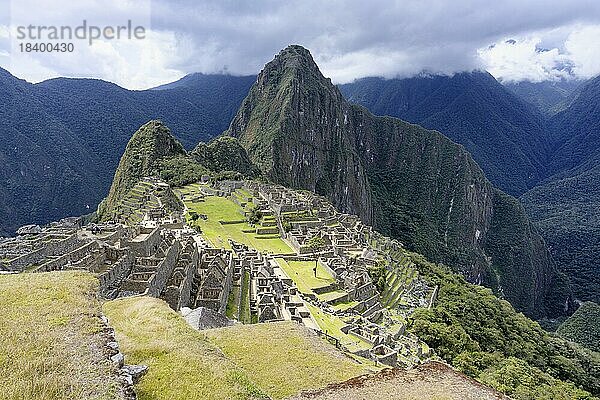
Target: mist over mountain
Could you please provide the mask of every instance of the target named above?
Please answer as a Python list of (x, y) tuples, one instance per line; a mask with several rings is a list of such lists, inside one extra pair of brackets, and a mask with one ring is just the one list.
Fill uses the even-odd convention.
[(531, 315), (557, 314), (568, 310), (569, 294), (542, 240), (529, 221), (523, 208), (516, 199), (494, 188), (465, 148), (453, 142), (439, 133), (391, 117), (376, 117), (364, 108), (347, 102), (331, 81), (323, 76), (307, 50), (299, 46), (290, 46), (278, 54), (261, 72), (232, 122), (227, 134), (238, 138), (255, 164), (274, 182), (294, 188), (308, 189), (328, 197), (341, 210), (359, 215), (364, 222), (370, 223), (383, 232), (399, 239), (410, 248), (438, 262), (444, 262), (473, 281), (482, 282), (502, 292), (517, 307)]
[(577, 96), (580, 88), (584, 85), (583, 81), (576, 79), (564, 80), (552, 81), (530, 82), (531, 81), (509, 82), (503, 83), (504, 87), (525, 101), (532, 105), (541, 113), (546, 117), (550, 117), (563, 110), (569, 107), (572, 102)]

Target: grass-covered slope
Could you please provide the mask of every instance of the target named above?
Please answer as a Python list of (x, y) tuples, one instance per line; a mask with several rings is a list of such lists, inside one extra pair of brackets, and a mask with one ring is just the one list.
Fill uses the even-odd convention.
[(134, 297), (111, 301), (104, 304), (103, 309), (116, 333), (126, 363), (137, 363), (150, 366), (148, 372), (136, 387), (139, 400), (162, 399), (182, 400), (221, 399), (248, 399), (265, 397), (259, 388), (249, 380), (246, 374), (199, 333), (191, 328), (185, 321), (162, 300), (146, 297)]
[(557, 334), (569, 340), (580, 344), (596, 352), (600, 352), (600, 305), (593, 302), (585, 302), (579, 307), (577, 311), (560, 325), (557, 331)]
[(104, 305), (104, 310), (116, 332), (121, 348), (125, 355), (126, 362), (148, 364), (150, 369), (135, 388), (140, 400), (159, 399), (187, 400), (214, 399), (246, 399), (270, 397), (274, 399), (281, 399), (302, 390), (323, 387), (330, 383), (342, 381), (366, 372), (364, 368), (337, 352), (333, 346), (311, 334), (304, 328), (291, 322), (285, 323), (247, 325), (200, 332), (194, 330), (163, 301), (145, 296), (110, 301)]
[[(535, 317), (564, 313), (564, 303), (570, 304), (568, 289), (553, 284), (559, 281), (555, 267), (539, 235), (531, 226), (523, 209), (516, 200), (497, 202), (497, 192), (465, 148), (439, 133), (390, 117), (376, 117), (363, 107), (349, 104), (330, 80), (323, 76), (308, 51), (300, 46), (289, 46), (265, 66), (226, 133), (239, 139), (253, 161), (272, 181), (289, 187), (309, 189), (325, 196), (341, 211), (354, 213), (383, 233), (399, 239), (409, 248), (436, 262), (443, 262), (475, 282), (483, 282), (502, 293), (520, 309)], [(511, 218), (520, 219), (524, 226), (508, 225), (508, 229), (494, 221)]]
[(308, 331), (305, 327), (293, 322), (274, 323), (236, 326), (205, 331), (210, 342), (216, 345), (237, 365), (243, 369), (250, 379), (254, 382), (273, 399), (282, 399), (304, 390), (324, 387), (331, 382), (339, 382), (369, 372), (366, 368), (336, 350), (332, 345)]
[(104, 343), (100, 335), (100, 303), (96, 297), (98, 281), (92, 274), (77, 272), (53, 272), (47, 273), (8, 275), (0, 275), (0, 397), (4, 400), (45, 400), (90, 399), (105, 400), (122, 398), (116, 378), (116, 372), (102, 350)]
[(422, 276), (433, 285), (438, 285), (439, 291), (434, 307), (430, 309), (419, 309), (412, 315), (409, 330), (417, 335), (435, 350), (437, 354), (467, 374), (517, 399), (591, 399), (590, 393), (596, 396), (600, 396), (600, 354), (589, 351), (545, 331), (537, 324), (516, 311), (507, 301), (498, 299), (488, 289), (470, 284), (458, 275), (450, 273), (446, 268), (425, 261), (421, 256), (413, 254), (412, 258)]

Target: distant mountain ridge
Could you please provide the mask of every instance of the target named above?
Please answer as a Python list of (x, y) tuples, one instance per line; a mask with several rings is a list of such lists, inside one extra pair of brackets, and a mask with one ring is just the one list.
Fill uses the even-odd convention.
[(553, 82), (526, 82), (499, 84), (488, 73), (458, 73), (452, 76), (421, 76), (403, 79), (364, 78), (340, 87), (347, 99), (364, 105), (375, 113), (396, 116), (440, 131), (467, 148), (492, 182), (509, 193), (519, 196), (536, 226), (546, 241), (561, 271), (567, 274), (574, 285), (577, 299), (600, 302), (600, 218), (597, 211), (600, 206), (600, 128), (600, 77), (584, 82), (574, 80)]
[(488, 73), (475, 71), (455, 74), (451, 76), (420, 76), (402, 79), (364, 78), (349, 84), (340, 85), (340, 90), (349, 101), (363, 105), (376, 115), (387, 115), (397, 117), (443, 133), (453, 140), (464, 145), (494, 184), (507, 193), (518, 196), (535, 185), (545, 176), (549, 150), (548, 140), (543, 125), (543, 117), (530, 105), (524, 102), (506, 89)]
[(21, 225), (32, 223), (44, 223), (71, 215), (77, 215), (93, 211), (109, 189), (114, 171), (132, 131), (151, 119), (161, 119), (170, 126), (186, 148), (191, 149), (200, 141), (208, 141), (226, 129), (254, 80), (255, 76), (237, 77), (222, 75), (207, 75), (183, 81), (175, 87), (164, 90), (131, 91), (101, 80), (87, 79), (56, 78), (36, 84), (31, 84), (17, 78), (0, 68), (0, 127), (4, 133), (0, 138), (0, 159), (4, 165), (0, 172), (0, 235), (11, 235)]
[(583, 85), (583, 81), (575, 79), (562, 79), (564, 80), (535, 82), (526, 81), (514, 82), (502, 82), (503, 86), (522, 99), (535, 107), (541, 113), (546, 117), (550, 117), (563, 110), (569, 107), (572, 102), (577, 96), (579, 92), (579, 88)]
[(568, 273), (573, 283), (576, 294), (579, 299), (600, 302), (600, 216), (598, 212), (600, 203), (600, 77), (596, 77), (584, 85), (570, 107), (552, 117), (547, 125), (555, 150), (549, 164), (554, 173), (543, 182), (523, 195), (521, 200), (548, 242), (554, 256), (563, 270)]
[(409, 247), (438, 262), (445, 262), (474, 281), (483, 282), (503, 292), (510, 301), (528, 314), (537, 316), (560, 313), (570, 304), (568, 292), (556, 270), (542, 239), (535, 231), (517, 200), (494, 188), (463, 146), (454, 143), (439, 133), (394, 118), (376, 117), (364, 108), (348, 103), (329, 79), (323, 77), (308, 51), (300, 46), (289, 46), (264, 67), (233, 120), (227, 134), (238, 138), (255, 164), (273, 181), (294, 188), (309, 189), (326, 196), (340, 209), (356, 214), (382, 232), (398, 238)]

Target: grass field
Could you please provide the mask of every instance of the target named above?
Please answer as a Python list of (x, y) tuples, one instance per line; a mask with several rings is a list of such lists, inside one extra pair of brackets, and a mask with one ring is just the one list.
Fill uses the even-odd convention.
[(112, 366), (102, 353), (103, 340), (100, 336), (100, 304), (96, 297), (98, 280), (91, 274), (80, 272), (61, 272), (9, 275), (0, 275), (0, 399), (7, 400), (119, 399), (118, 387)]
[(118, 340), (127, 363), (149, 365), (149, 371), (136, 386), (139, 400), (156, 400), (160, 399), (179, 400), (230, 399), (248, 399), (264, 397), (260, 389), (252, 383), (243, 370), (238, 367), (200, 333), (192, 329), (179, 314), (169, 308), (167, 304), (161, 300), (147, 297), (133, 297), (106, 302), (103, 308), (117, 334)]
[(112, 301), (104, 304), (104, 310), (116, 332), (127, 362), (145, 364), (149, 366), (148, 372), (136, 387), (139, 400), (178, 399), (237, 399), (260, 398), (266, 394), (274, 399), (281, 399), (308, 389), (321, 388), (332, 382), (339, 382), (369, 372), (366, 368), (344, 356), (328, 343), (311, 334), (303, 327), (291, 322), (235, 326), (198, 332), (189, 327), (186, 322), (163, 301), (147, 297), (134, 297)]
[(342, 381), (369, 372), (364, 367), (343, 355), (331, 345), (308, 332), (306, 328), (291, 322), (236, 326), (206, 331), (207, 337), (216, 345), (233, 361), (242, 368), (249, 378), (258, 383), (263, 390), (274, 399), (282, 399), (305, 390), (324, 387), (330, 383)]
[[(208, 220), (199, 219), (192, 223), (201, 228), (204, 237), (211, 242), (213, 246), (221, 248), (230, 248), (227, 238), (229, 238), (252, 247), (262, 252), (269, 252), (275, 254), (294, 254), (293, 250), (277, 235), (258, 235), (254, 232), (247, 232), (255, 229), (246, 222), (240, 206), (227, 198), (215, 196), (206, 196), (203, 202), (185, 202), (188, 209), (197, 213), (207, 215)], [(220, 221), (240, 221), (239, 223), (227, 224), (221, 224)]]
[(275, 258), (278, 264), (295, 283), (299, 290), (304, 293), (313, 293), (313, 289), (327, 286), (335, 282), (335, 280), (329, 272), (320, 265), (317, 268), (317, 274), (315, 278), (313, 269), (315, 264), (314, 261), (287, 261), (282, 258)]
[(320, 329), (330, 335), (335, 337), (351, 352), (359, 350), (368, 349), (372, 347), (371, 344), (354, 336), (348, 335), (342, 332), (340, 329), (346, 325), (342, 319), (334, 315), (323, 312), (321, 309), (310, 304), (307, 304), (311, 314), (318, 324)]

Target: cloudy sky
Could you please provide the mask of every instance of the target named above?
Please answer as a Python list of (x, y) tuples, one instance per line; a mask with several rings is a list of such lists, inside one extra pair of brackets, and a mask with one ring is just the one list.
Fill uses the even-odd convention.
[[(499, 79), (515, 81), (524, 80), (537, 81), (566, 78), (587, 78), (600, 74), (600, 0), (463, 0), (341, 1), (303, 0), (293, 1), (255, 0), (251, 1), (203, 0), (174, 1), (170, 0), (55, 0), (51, 1), (15, 0), (0, 0), (0, 65), (18, 77), (34, 82), (58, 76), (89, 77), (104, 79), (132, 89), (143, 89), (175, 80), (190, 72), (245, 74), (254, 74), (281, 49), (291, 43), (302, 44), (310, 50), (324, 73), (339, 84), (366, 76), (405, 77), (424, 72), (447, 74), (463, 70), (486, 69)], [(131, 23), (145, 28), (145, 39), (97, 39), (90, 45), (88, 40), (56, 40), (52, 42), (73, 42), (73, 53), (29, 53), (21, 51), (21, 45), (37, 42), (31, 38), (19, 39), (18, 26), (81, 26), (84, 19), (88, 26), (113, 27)]]

